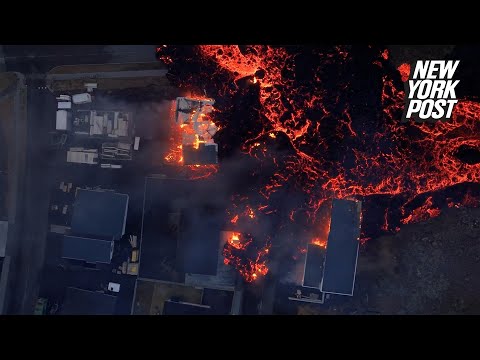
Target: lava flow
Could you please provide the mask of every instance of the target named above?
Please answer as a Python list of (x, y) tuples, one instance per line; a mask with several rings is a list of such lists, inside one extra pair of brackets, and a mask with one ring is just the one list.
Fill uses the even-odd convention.
[[(400, 123), (404, 102), (403, 82), (408, 79), (409, 65), (405, 64), (396, 69), (390, 64), (388, 51), (384, 48), (356, 46), (312, 47), (234, 46), (207, 45), (194, 47), (159, 47), (159, 56), (169, 68), (169, 76), (177, 85), (203, 91), (216, 100), (215, 123), (222, 129), (215, 136), (222, 162), (234, 158), (247, 158), (251, 161), (229, 209), (230, 223), (241, 233), (246, 228), (251, 232), (259, 224), (273, 224), (260, 235), (255, 234), (245, 250), (227, 244), (224, 253), (226, 262), (236, 267), (248, 282), (268, 271), (265, 260), (268, 253), (267, 238), (274, 244), (281, 234), (289, 234), (290, 242), (283, 237), (284, 247), (303, 249), (319, 225), (327, 223), (328, 218), (322, 210), (330, 198), (358, 198), (364, 202), (363, 239), (374, 237), (381, 231), (396, 231), (402, 224), (425, 220), (438, 215), (447, 200), (443, 192), (457, 185), (480, 183), (480, 163), (463, 162), (457, 153), (463, 148), (480, 149), (480, 104), (466, 99), (459, 101), (450, 121), (431, 123)], [(375, 204), (383, 204), (384, 208), (377, 211), (373, 210)], [(172, 155), (173, 161), (178, 161), (178, 156)], [(305, 242), (297, 247), (293, 242)]]
[(237, 269), (247, 282), (255, 281), (259, 276), (263, 276), (267, 274), (268, 270), (266, 263), (266, 257), (269, 252), (269, 245), (262, 248), (257, 248), (256, 244), (250, 234), (242, 234), (233, 232), (231, 237), (228, 240), (223, 250), (224, 262), (227, 265), (232, 265)]

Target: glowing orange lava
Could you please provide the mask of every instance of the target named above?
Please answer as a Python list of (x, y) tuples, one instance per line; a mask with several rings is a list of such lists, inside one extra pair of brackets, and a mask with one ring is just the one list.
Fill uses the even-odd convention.
[[(373, 53), (371, 64), (364, 64), (356, 75), (376, 80), (371, 102), (357, 100), (358, 96), (371, 90), (362, 88), (352, 97), (353, 76), (338, 77), (341, 71), (348, 72), (355, 64), (349, 46), (308, 49), (307, 55), (318, 60), (305, 78), (297, 78), (300, 57), (294, 47), (215, 45), (195, 46), (196, 58), (192, 57), (188, 61), (198, 61), (207, 71), (188, 77), (178, 72), (184, 84), (200, 86), (214, 84), (212, 97), (222, 97), (227, 105), (216, 115), (225, 117), (219, 123), (225, 130), (233, 130), (241, 125), (232, 121), (237, 104), (245, 93), (252, 95), (244, 87), (254, 88), (256, 95), (250, 121), (242, 135), (240, 149), (244, 155), (255, 161), (256, 166), (251, 175), (263, 175), (252, 185), (251, 196), (238, 196), (233, 199), (229, 212), (231, 223), (239, 227), (254, 223), (261, 223), (268, 217), (276, 219), (282, 228), (303, 220), (304, 227), (316, 229), (321, 220), (321, 210), (332, 197), (366, 199), (370, 197), (401, 198), (395, 209), (388, 208), (381, 212), (378, 227), (385, 231), (398, 231), (398, 225), (420, 221), (439, 215), (441, 210), (432, 194), (462, 183), (480, 183), (480, 164), (466, 164), (455, 155), (461, 146), (480, 150), (480, 103), (463, 98), (455, 107), (451, 121), (431, 123), (401, 123), (405, 94), (402, 81), (408, 80), (411, 65), (401, 64), (396, 75), (389, 65), (389, 52), (383, 48)], [(248, 247), (256, 246), (255, 251), (247, 249), (240, 255), (234, 246), (227, 246), (224, 252), (226, 261), (237, 268), (247, 281), (252, 281), (266, 270), (267, 247), (259, 238)], [(463, 204), (479, 204), (473, 196), (462, 200)], [(291, 194), (297, 194), (300, 200), (296, 201), (281, 201)], [(318, 239), (326, 239), (323, 233), (314, 232)], [(372, 106), (378, 104), (379, 111), (369, 112)], [(424, 202), (419, 206), (412, 208), (421, 198)], [(392, 211), (397, 211), (401, 216), (392, 217)], [(171, 53), (165, 53), (167, 64)], [(359, 115), (359, 108), (368, 115)], [(247, 77), (246, 85), (241, 82)]]
[[(247, 235), (235, 233), (228, 241), (223, 249), (224, 263), (227, 265), (234, 266), (247, 282), (252, 282), (266, 275), (269, 270), (266, 264), (266, 258), (269, 252), (270, 244), (262, 248), (256, 248), (252, 238)], [(246, 252), (250, 252), (254, 256), (250, 259), (242, 255)]]
[(402, 81), (405, 82), (408, 80), (410, 73), (410, 64), (404, 63), (397, 68), (400, 73)]

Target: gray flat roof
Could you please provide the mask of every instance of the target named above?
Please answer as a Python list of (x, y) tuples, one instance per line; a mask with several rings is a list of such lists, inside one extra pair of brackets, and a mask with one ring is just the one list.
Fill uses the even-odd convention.
[(211, 145), (199, 144), (198, 150), (190, 145), (183, 145), (182, 149), (183, 161), (184, 165), (218, 164), (217, 146)]
[(80, 189), (77, 193), (77, 197), (75, 201), (71, 226), (73, 233), (76, 235), (118, 240), (122, 237), (125, 231), (125, 228), (128, 206), (129, 195), (116, 193), (112, 191), (97, 191)]
[(182, 215), (180, 233), (179, 251), (182, 257), (183, 263), (183, 268), (178, 269), (184, 272), (189, 273), (207, 275), (216, 275), (219, 252), (221, 219), (211, 214), (206, 213), (204, 210), (195, 207), (191, 208), (182, 209)]
[(146, 178), (145, 185), (144, 204), (142, 226), (139, 277), (151, 279), (180, 282), (183, 282), (183, 274), (177, 274), (176, 271), (178, 235), (179, 231), (171, 226), (169, 219), (171, 213), (176, 213), (178, 210), (173, 207), (171, 200), (183, 196), (189, 196), (191, 192), (190, 182), (187, 180), (174, 180), (166, 179)]
[(321, 291), (328, 293), (353, 296), (359, 244), (361, 212), (361, 202), (350, 200), (333, 199), (330, 230), (328, 238)]
[(211, 309), (211, 313), (217, 315), (228, 315), (232, 312), (232, 308), (235, 292), (233, 291), (206, 288), (203, 290), (202, 303), (204, 305), (208, 305)]
[(211, 190), (207, 181), (201, 180), (193, 180), (146, 178), (141, 239), (141, 247), (139, 277), (166, 281), (185, 282), (185, 273), (202, 274), (207, 276), (216, 275), (220, 248), (220, 231), (224, 221), (225, 214), (223, 210), (210, 206), (211, 199), (207, 196), (195, 206), (191, 205), (194, 197), (198, 198), (200, 194), (208, 194)]
[(223, 250), (225, 244), (228, 240), (230, 232), (222, 231), (220, 235), (218, 250), (216, 273), (215, 275), (208, 275), (189, 273), (185, 274), (185, 284), (190, 286), (211, 287), (219, 289), (234, 289), (237, 277), (237, 272), (233, 267), (224, 263)]
[(323, 271), (323, 266), (325, 255), (325, 249), (320, 246), (312, 244), (308, 244), (305, 265), (303, 281), (303, 286), (308, 287), (320, 289), (322, 279)]
[(86, 261), (92, 263), (110, 263), (113, 251), (113, 240), (108, 241), (74, 236), (63, 236), (62, 258), (80, 260)]

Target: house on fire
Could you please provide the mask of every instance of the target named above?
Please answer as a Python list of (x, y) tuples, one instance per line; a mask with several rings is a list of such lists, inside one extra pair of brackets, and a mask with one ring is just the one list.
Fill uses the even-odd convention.
[(175, 123), (182, 129), (182, 152), (184, 165), (218, 164), (218, 145), (214, 142), (213, 137), (218, 130), (215, 124), (207, 116), (213, 111), (213, 104), (216, 102), (212, 99), (196, 99), (184, 97), (178, 97), (175, 102)]
[(223, 209), (215, 206), (215, 195), (207, 188), (212, 185), (202, 180), (194, 180), (146, 178), (141, 241), (139, 275), (137, 281), (134, 305), (132, 309), (132, 314), (238, 314), (241, 292), (236, 291), (237, 272), (232, 267), (225, 265), (222, 254), (223, 248), (230, 235), (222, 230), (225, 221)]
[(361, 220), (361, 202), (357, 201), (334, 199), (332, 207), (330, 231), (328, 238), (322, 280), (320, 290), (324, 293), (353, 296), (358, 256), (360, 232)]
[[(288, 298), (292, 300), (323, 303), (325, 294), (353, 296), (358, 255), (361, 220), (361, 202), (352, 200), (334, 199), (332, 203), (330, 230), (327, 243), (325, 247), (309, 244), (306, 252), (301, 289), (297, 289), (296, 296)], [(306, 292), (314, 290), (315, 298), (304, 296), (302, 289)]]

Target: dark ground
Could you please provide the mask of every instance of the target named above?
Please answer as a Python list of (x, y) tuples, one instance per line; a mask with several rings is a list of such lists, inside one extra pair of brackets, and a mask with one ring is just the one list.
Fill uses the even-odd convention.
[[(480, 209), (464, 208), (446, 208), (440, 216), (421, 223), (406, 225), (396, 235), (383, 236), (368, 242), (360, 248), (354, 297), (332, 297), (322, 305), (300, 305), (287, 300), (278, 302), (275, 309), (277, 313), (302, 314), (480, 314), (480, 284), (475, 277), (480, 271)], [(281, 297), (291, 296), (293, 288), (283, 287)]]
[[(480, 314), (480, 283), (475, 279), (480, 270), (480, 209), (445, 209), (443, 214), (424, 223), (408, 225), (395, 235), (382, 237), (370, 244), (366, 244), (364, 254), (360, 258), (357, 286), (358, 290), (367, 284), (368, 305), (385, 314)], [(366, 300), (361, 298), (362, 304)]]
[(146, 62), (155, 60), (154, 51), (154, 45), (64, 45), (60, 46), (56, 45), (3, 45), (3, 50), (7, 71), (17, 71), (23, 73), (30, 73), (33, 64), (35, 72), (47, 72), (56, 66), (63, 65), (92, 64), (129, 62)]

